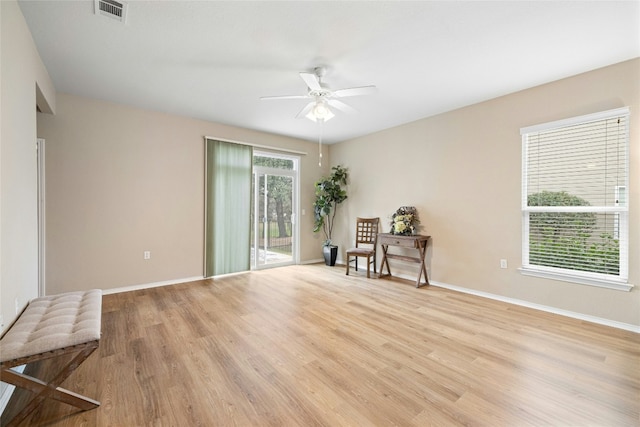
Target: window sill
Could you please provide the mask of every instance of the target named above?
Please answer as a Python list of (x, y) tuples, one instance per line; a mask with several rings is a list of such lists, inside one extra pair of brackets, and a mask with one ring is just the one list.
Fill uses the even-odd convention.
[(587, 285), (629, 292), (634, 286), (622, 280), (618, 280), (602, 278), (588, 277), (560, 272), (543, 270), (527, 267), (522, 267), (518, 269), (523, 275), (543, 278)]

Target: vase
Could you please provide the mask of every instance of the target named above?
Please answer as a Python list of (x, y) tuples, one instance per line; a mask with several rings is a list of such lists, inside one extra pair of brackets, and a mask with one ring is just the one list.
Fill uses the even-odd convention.
[(334, 246), (333, 245), (329, 246), (323, 246), (323, 253), (325, 261), (326, 266), (335, 266), (338, 250), (338, 246)]

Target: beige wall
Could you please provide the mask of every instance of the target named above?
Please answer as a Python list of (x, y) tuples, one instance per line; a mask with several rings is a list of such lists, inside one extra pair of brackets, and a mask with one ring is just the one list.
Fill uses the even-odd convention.
[[(640, 143), (640, 60), (636, 59), (429, 118), (331, 146), (331, 161), (347, 166), (350, 171), (349, 199), (345, 203), (335, 240), (344, 248), (354, 238), (353, 232), (343, 226), (357, 216), (380, 216), (386, 233), (390, 216), (400, 205), (414, 205), (418, 208), (425, 234), (432, 235), (432, 247), (428, 250), (430, 278), (437, 282), (638, 326), (640, 322)], [(521, 143), (519, 128), (527, 126), (615, 108), (629, 106), (631, 110), (630, 243), (630, 283), (637, 286), (630, 292), (619, 291), (523, 276), (517, 270), (521, 263)], [(392, 261), (397, 272), (409, 275), (417, 271), (415, 265)], [(500, 269), (499, 259), (508, 260), (508, 269)]]
[[(385, 224), (399, 205), (415, 205), (419, 209), (426, 232), (434, 236), (428, 258), (432, 281), (640, 326), (640, 141), (638, 112), (640, 108), (640, 60), (637, 59), (331, 146), (332, 163), (348, 166), (351, 176), (348, 201), (341, 207), (334, 239), (344, 249), (354, 239), (349, 228), (356, 215), (379, 215)], [(319, 169), (313, 143), (61, 94), (56, 95), (18, 7), (14, 1), (1, 1), (1, 49), (0, 240), (0, 307), (6, 324), (14, 318), (16, 297), (21, 306), (37, 295), (37, 225), (35, 136), (47, 139), (47, 294), (96, 287), (105, 289), (198, 277), (202, 274), (203, 208), (203, 135), (308, 152), (302, 159), (301, 208), (308, 212), (302, 219), (302, 262), (320, 258), (320, 236), (312, 234), (313, 182), (326, 171), (330, 159), (325, 152), (325, 168)], [(624, 292), (522, 276), (517, 272), (521, 254), (520, 179), (520, 127), (623, 106), (631, 106), (630, 281), (637, 288)], [(416, 266), (393, 263), (401, 274), (413, 274)], [(55, 110), (57, 115), (35, 114), (36, 102), (45, 113)], [(509, 269), (499, 269), (500, 258), (508, 259)], [(152, 260), (142, 260), (143, 250), (152, 251)]]
[(13, 1), (0, 1), (0, 8), (0, 50), (1, 74), (0, 83), (1, 92), (0, 109), (0, 303), (0, 311), (4, 321), (3, 330), (16, 316), (16, 300), (20, 309), (31, 299), (38, 295), (37, 191), (36, 134), (36, 104), (44, 111), (53, 111), (55, 104), (55, 90), (37, 51), (18, 5)]
[[(108, 289), (201, 277), (203, 272), (204, 202), (204, 136), (208, 136), (310, 153), (301, 157), (301, 207), (308, 213), (301, 218), (301, 261), (321, 258), (320, 244), (312, 233), (313, 221), (311, 213), (314, 182), (326, 168), (320, 169), (317, 164), (317, 146), (313, 143), (155, 112), (59, 93), (57, 97), (57, 111), (55, 116), (41, 115), (38, 122), (39, 137), (46, 138), (47, 232), (47, 290), (49, 294), (72, 290), (96, 288)], [(143, 260), (143, 253), (151, 250), (151, 260)]]

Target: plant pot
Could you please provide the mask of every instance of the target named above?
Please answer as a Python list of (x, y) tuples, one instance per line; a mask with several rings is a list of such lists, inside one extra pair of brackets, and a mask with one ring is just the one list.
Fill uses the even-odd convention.
[(326, 266), (335, 266), (338, 250), (338, 246), (334, 246), (333, 245), (329, 246), (323, 246), (323, 253), (325, 261)]

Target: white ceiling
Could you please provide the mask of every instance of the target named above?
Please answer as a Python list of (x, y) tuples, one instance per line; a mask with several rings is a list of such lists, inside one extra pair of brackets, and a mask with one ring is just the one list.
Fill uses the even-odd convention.
[(333, 89), (374, 84), (379, 88), (375, 95), (341, 99), (360, 112), (349, 115), (340, 112), (324, 126), (324, 138), (327, 143), (341, 141), (640, 56), (640, 1), (491, 1), (354, 1), (129, 1), (126, 24), (94, 14), (94, 1), (19, 1), (20, 5), (41, 56), (58, 91), (314, 141), (318, 139), (318, 124), (294, 117), (307, 104), (306, 100), (260, 101), (261, 96), (306, 94), (307, 88), (297, 73), (323, 64), (329, 70), (323, 80)]

